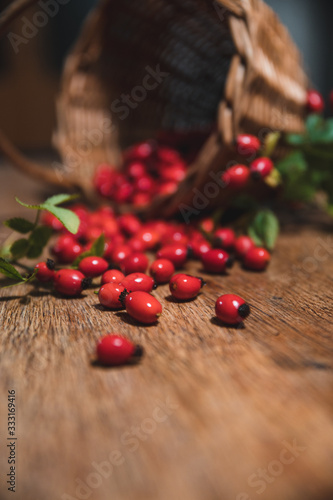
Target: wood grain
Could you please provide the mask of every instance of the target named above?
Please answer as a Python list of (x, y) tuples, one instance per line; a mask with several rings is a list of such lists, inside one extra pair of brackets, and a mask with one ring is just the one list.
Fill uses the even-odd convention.
[[(167, 285), (155, 290), (165, 308), (159, 324), (148, 327), (137, 326), (122, 312), (109, 312), (101, 310), (92, 289), (76, 300), (60, 298), (47, 289), (26, 285), (1, 291), (0, 434), (0, 461), (2, 474), (8, 471), (6, 445), (7, 429), (7, 390), (14, 388), (17, 394), (18, 462), (16, 499), (31, 500), (89, 498), (96, 500), (254, 500), (322, 500), (333, 498), (332, 453), (333, 448), (332, 395), (332, 314), (333, 238), (329, 224), (315, 220), (305, 225), (301, 220), (286, 224), (268, 272), (262, 274), (246, 272), (236, 265), (227, 277), (206, 276), (208, 284), (197, 300), (182, 305), (170, 301)], [(102, 334), (111, 331), (123, 333), (144, 346), (146, 353), (140, 365), (105, 370), (90, 363), (96, 341)], [(214, 317), (214, 300), (223, 292), (236, 292), (249, 301), (253, 309), (244, 329), (223, 327)], [(2, 168), (1, 189), (5, 215), (23, 213), (12, 201), (14, 193), (29, 201), (37, 201), (41, 195), (35, 184), (24, 182), (18, 174)], [(1, 476), (0, 498), (13, 498)], [(91, 485), (90, 490), (76, 492), (77, 478)], [(203, 275), (197, 262), (186, 269)], [(104, 462), (104, 477), (96, 472), (95, 466)], [(284, 450), (294, 444), (299, 448), (293, 453)]]

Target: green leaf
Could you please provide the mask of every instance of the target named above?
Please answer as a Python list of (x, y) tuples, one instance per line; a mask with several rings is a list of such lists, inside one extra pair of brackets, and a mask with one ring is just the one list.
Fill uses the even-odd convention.
[(23, 218), (12, 218), (4, 222), (4, 226), (5, 225), (13, 230), (23, 234), (25, 234), (33, 230), (35, 224)]
[(31, 234), (29, 238), (29, 249), (27, 253), (27, 258), (36, 258), (40, 256), (44, 248), (48, 242), (53, 232), (51, 227), (44, 226), (37, 226)]
[(30, 245), (29, 246), (29, 241), (26, 239), (22, 238), (17, 240), (11, 245), (10, 250), (11, 254), (14, 259), (15, 260), (19, 259), (25, 256), (26, 255)]
[(307, 162), (304, 155), (302, 151), (294, 151), (287, 156), (276, 164), (276, 168), (280, 173), (284, 177), (288, 177), (301, 174), (306, 171), (308, 167)]
[(308, 137), (307, 139), (306, 135), (298, 134), (288, 134), (286, 137), (286, 142), (291, 146), (299, 147), (307, 143), (308, 141)]
[(95, 240), (93, 244), (89, 250), (79, 255), (75, 260), (72, 265), (73, 268), (77, 268), (83, 258), (91, 256), (97, 256), (102, 257), (104, 253), (105, 247), (105, 238), (104, 234), (101, 234), (101, 236)]
[(0, 258), (0, 272), (9, 278), (10, 278), (15, 280), (24, 281), (24, 279), (14, 266), (13, 266), (6, 260), (2, 258)]
[(21, 205), (27, 208), (36, 209), (40, 210), (41, 209), (41, 205), (35, 205), (27, 204), (23, 202), (17, 197), (15, 197), (15, 200)]
[(271, 210), (263, 210), (257, 214), (248, 229), (248, 234), (254, 241), (258, 245), (263, 245), (269, 250), (273, 250), (279, 231), (279, 224), (278, 220)]
[(70, 210), (64, 208), (58, 207), (44, 203), (41, 205), (43, 209), (50, 211), (60, 222), (62, 222), (66, 229), (73, 234), (77, 234), (80, 223), (80, 219), (75, 213)]
[(44, 203), (45, 204), (50, 205), (54, 205), (54, 206), (67, 202), (71, 201), (78, 198), (80, 196), (77, 194), (70, 195), (68, 194), (57, 194), (59, 195), (55, 195), (47, 199)]
[(55, 206), (55, 202), (58, 204), (73, 199), (73, 197), (78, 197), (75, 195), (68, 195), (60, 194), (52, 197), (47, 200), (43, 203), (39, 205), (32, 205), (26, 204), (21, 201), (16, 197), (16, 201), (26, 208), (41, 210), (45, 209), (52, 213), (56, 217), (60, 220), (68, 231), (76, 235), (80, 224), (80, 219), (75, 213), (68, 209), (62, 208)]

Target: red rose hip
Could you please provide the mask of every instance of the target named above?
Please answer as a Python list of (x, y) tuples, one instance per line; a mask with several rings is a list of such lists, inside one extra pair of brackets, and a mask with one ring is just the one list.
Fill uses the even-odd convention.
[(229, 187), (233, 189), (241, 189), (245, 187), (248, 183), (250, 175), (250, 169), (244, 165), (234, 165), (234, 166), (225, 171), (222, 175), (222, 181), (225, 183), (226, 187)]
[(253, 248), (249, 250), (246, 254), (244, 258), (244, 266), (248, 269), (252, 270), (261, 271), (265, 270), (269, 262), (271, 257), (269, 252), (264, 248), (259, 247), (257, 248)]
[(229, 249), (233, 248), (236, 239), (235, 234), (233, 230), (229, 228), (220, 228), (215, 231), (214, 236), (214, 246), (218, 248)]
[(143, 273), (147, 270), (149, 262), (147, 256), (143, 253), (139, 252), (135, 252), (125, 258), (121, 264), (121, 268), (125, 275), (127, 274), (134, 273), (138, 272)]
[(307, 107), (309, 112), (317, 113), (321, 113), (324, 110), (325, 106), (324, 100), (322, 96), (318, 91), (311, 89), (307, 91)]
[(188, 257), (188, 248), (184, 245), (172, 244), (174, 245), (168, 245), (161, 248), (157, 253), (157, 259), (165, 259), (170, 260), (174, 264), (175, 268), (179, 268), (184, 265)]
[(71, 269), (63, 269), (56, 272), (54, 278), (54, 286), (56, 291), (64, 295), (69, 296), (77, 296), (81, 294), (82, 290), (86, 289), (91, 283), (91, 279), (86, 277), (79, 271)]
[(121, 285), (124, 286), (127, 291), (130, 292), (138, 291), (151, 292), (156, 286), (155, 282), (153, 278), (143, 273), (132, 273), (125, 276), (121, 282)]
[(240, 236), (236, 239), (234, 248), (237, 256), (240, 258), (244, 257), (249, 250), (255, 247), (255, 245), (252, 239), (248, 236), (243, 235), (245, 236)]
[(225, 250), (219, 249), (212, 249), (207, 252), (201, 256), (201, 260), (203, 264), (205, 271), (212, 273), (222, 273), (226, 271), (226, 269), (232, 267), (234, 260)]
[(98, 362), (104, 365), (109, 366), (121, 365), (126, 363), (136, 357), (141, 357), (143, 353), (143, 350), (141, 346), (135, 346), (131, 341), (124, 337), (116, 334), (107, 334), (98, 341), (96, 349), (97, 358)]
[(237, 152), (242, 155), (246, 155), (255, 154), (259, 151), (261, 146), (260, 142), (258, 138), (252, 135), (246, 134), (239, 134), (236, 141)]
[(93, 256), (90, 256), (83, 258), (79, 264), (79, 270), (87, 277), (93, 278), (101, 275), (107, 270), (109, 265), (107, 261), (101, 257)]
[(162, 312), (162, 306), (158, 300), (154, 297), (148, 293), (141, 291), (136, 291), (129, 294), (124, 298), (124, 302), (127, 313), (139, 322), (145, 324), (151, 324), (155, 323), (158, 319)]
[(254, 180), (259, 180), (264, 178), (268, 176), (274, 168), (274, 165), (271, 159), (266, 157), (262, 157), (253, 161), (250, 166), (251, 176)]
[(171, 261), (167, 259), (158, 259), (154, 261), (150, 267), (150, 273), (154, 280), (158, 284), (168, 283), (175, 271), (175, 267)]
[(250, 313), (250, 308), (248, 304), (242, 298), (237, 295), (231, 294), (226, 294), (221, 296), (217, 299), (215, 308), (216, 316), (224, 323), (231, 325), (235, 325), (241, 323)]
[(205, 282), (200, 278), (184, 274), (175, 274), (171, 279), (169, 285), (170, 291), (173, 297), (179, 300), (189, 300), (195, 298), (199, 293)]
[(55, 272), (54, 267), (55, 267), (54, 263), (51, 259), (47, 259), (47, 261), (38, 263), (33, 270), (37, 271), (36, 278), (38, 281), (43, 282), (49, 282), (53, 280), (55, 275)]
[(114, 283), (105, 283), (100, 289), (98, 293), (98, 297), (100, 302), (103, 306), (113, 310), (122, 309), (123, 305), (121, 299), (121, 294), (125, 291), (125, 287), (123, 285)]
[(101, 284), (112, 283), (119, 284), (125, 276), (122, 272), (116, 269), (110, 269), (103, 274), (101, 280)]

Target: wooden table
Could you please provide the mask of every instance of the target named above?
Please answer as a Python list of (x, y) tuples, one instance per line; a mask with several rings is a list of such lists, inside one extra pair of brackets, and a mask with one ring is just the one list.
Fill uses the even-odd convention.
[[(289, 500), (327, 500), (333, 498), (333, 483), (332, 358), (333, 238), (330, 223), (315, 218), (307, 224), (296, 220), (285, 226), (269, 269), (263, 274), (246, 272), (236, 265), (228, 276), (207, 277), (208, 284), (197, 300), (182, 305), (169, 300), (168, 286), (160, 286), (156, 292), (165, 309), (158, 324), (150, 327), (137, 326), (122, 312), (109, 312), (101, 310), (92, 289), (76, 300), (55, 297), (49, 290), (28, 285), (1, 290), (1, 361), (0, 365), (1, 403), (1, 472), (7, 474), (7, 390), (16, 390), (17, 420), (17, 493), (13, 497), (1, 475), (1, 498), (41, 500), (90, 498), (94, 500)], [(98, 337), (107, 332), (121, 332), (144, 346), (146, 354), (140, 365), (105, 370), (90, 363)], [(28, 213), (13, 201), (14, 194), (27, 201), (36, 201), (44, 196), (36, 184), (3, 167), (1, 175), (2, 218)], [(253, 309), (244, 329), (222, 327), (214, 317), (214, 304), (218, 294), (236, 292), (250, 302)], [(188, 271), (202, 274), (198, 263), (188, 266)]]

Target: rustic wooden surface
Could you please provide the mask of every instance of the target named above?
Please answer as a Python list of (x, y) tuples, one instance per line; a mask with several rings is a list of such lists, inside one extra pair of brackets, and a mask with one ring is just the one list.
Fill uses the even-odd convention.
[[(125, 313), (102, 312), (91, 289), (77, 300), (58, 298), (47, 290), (30, 285), (1, 290), (0, 433), (1, 497), (29, 500), (88, 498), (95, 500), (250, 500), (321, 500), (333, 498), (332, 331), (333, 238), (330, 225), (325, 221), (321, 224), (290, 224), (285, 227), (268, 271), (262, 274), (246, 272), (237, 265), (226, 277), (207, 277), (208, 285), (196, 301), (180, 305), (169, 301), (167, 285), (157, 289), (156, 294), (162, 301), (165, 310), (157, 326), (135, 326)], [(103, 334), (111, 331), (123, 333), (145, 347), (146, 355), (140, 365), (104, 370), (89, 363), (96, 341)], [(238, 292), (253, 306), (244, 330), (222, 327), (214, 318), (214, 300), (223, 292)], [(42, 194), (35, 184), (3, 168), (1, 174), (2, 219), (25, 212), (13, 202), (14, 193), (27, 201), (37, 201)], [(16, 495), (7, 491), (4, 476), (8, 471), (6, 443), (7, 431), (7, 389), (15, 389), (17, 395), (18, 461)], [(78, 480), (91, 485), (89, 490), (76, 490)], [(94, 465), (102, 463), (105, 477), (97, 473)], [(200, 265), (194, 264), (187, 269), (199, 272)], [(285, 449), (295, 444), (294, 455)]]

